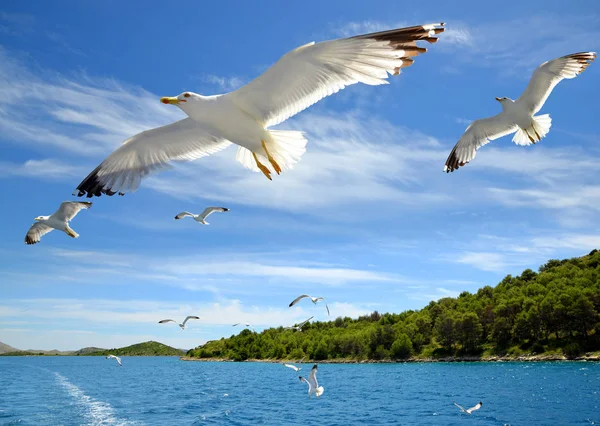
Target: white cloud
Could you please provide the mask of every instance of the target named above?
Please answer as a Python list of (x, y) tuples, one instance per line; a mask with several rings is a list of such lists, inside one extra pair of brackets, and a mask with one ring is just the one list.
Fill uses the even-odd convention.
[[(0, 301), (0, 321), (4, 322), (27, 315), (30, 327), (0, 328), (0, 340), (18, 348), (73, 350), (88, 346), (109, 348), (129, 345), (143, 341), (154, 340), (176, 347), (188, 349), (208, 340), (227, 335), (238, 333), (240, 329), (233, 329), (231, 325), (238, 322), (250, 322), (259, 332), (264, 328), (290, 325), (302, 321), (315, 314), (315, 320), (327, 318), (324, 308), (310, 305), (293, 309), (246, 305), (236, 300), (229, 300), (222, 303), (198, 303), (187, 301), (108, 300), (104, 299), (17, 299)], [(349, 303), (337, 302), (329, 305), (333, 316), (355, 316), (367, 314), (371, 310)], [(158, 320), (166, 318), (182, 319), (191, 314), (197, 314), (202, 319), (189, 322), (185, 338), (176, 336), (181, 331), (173, 324), (159, 325)], [(114, 326), (120, 327), (122, 331), (114, 333)], [(123, 330), (123, 323), (128, 326)], [(20, 306), (20, 310), (13, 307)]]
[(503, 271), (506, 267), (506, 261), (504, 256), (498, 253), (486, 252), (465, 252), (456, 257), (456, 262), (470, 265), (478, 269), (486, 271)]
[(17, 164), (9, 162), (4, 162), (0, 161), (0, 177), (9, 177), (14, 176), (38, 178), (61, 180), (81, 175), (85, 171), (82, 167), (70, 165), (58, 160), (52, 159), (35, 160), (31, 159), (22, 164)]
[(221, 89), (227, 91), (231, 91), (236, 89), (240, 87), (244, 84), (244, 80), (239, 77), (234, 76), (230, 77), (219, 76), (210, 74), (207, 74), (202, 77), (203, 82), (218, 86)]

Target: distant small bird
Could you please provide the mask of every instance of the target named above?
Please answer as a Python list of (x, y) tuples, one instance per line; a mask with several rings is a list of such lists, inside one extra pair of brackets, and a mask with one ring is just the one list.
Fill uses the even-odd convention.
[(295, 366), (296, 365), (286, 363), (282, 363), (283, 366), (291, 369), (295, 371), (296, 372), (300, 371), (303, 368), (299, 367)]
[[(256, 331), (250, 323), (245, 323), (245, 325), (246, 327), (251, 329), (255, 334), (256, 332)], [(231, 326), (235, 327), (242, 324), (243, 323), (236, 323)]]
[(505, 97), (495, 99), (502, 104), (503, 111), (499, 114), (488, 118), (476, 120), (470, 124), (451, 152), (444, 166), (443, 172), (452, 172), (474, 159), (478, 149), (491, 141), (510, 134), (516, 133), (512, 140), (518, 145), (527, 145), (534, 144), (539, 141), (549, 132), (551, 125), (551, 119), (549, 114), (534, 116), (543, 106), (555, 86), (565, 78), (572, 79), (585, 70), (596, 58), (596, 52), (582, 52), (564, 56), (544, 63), (535, 70), (527, 87), (521, 96), (515, 101)]
[(121, 360), (122, 359), (114, 355), (110, 354), (107, 357), (106, 355), (106, 359), (115, 359), (120, 366), (122, 366)]
[(308, 388), (308, 394), (309, 398), (314, 394), (318, 398), (323, 394), (324, 390), (323, 386), (319, 386), (316, 378), (317, 368), (317, 364), (314, 364), (309, 374), (308, 380), (301, 376), (299, 378), (300, 382), (308, 383), (309, 387)]
[(297, 325), (286, 327), (283, 328), (285, 329), (295, 330), (298, 331), (302, 331), (302, 327), (315, 317), (313, 316), (310, 317), (310, 318)]
[(168, 322), (172, 322), (178, 324), (181, 329), (184, 330), (185, 330), (185, 325), (188, 320), (193, 319), (201, 319), (197, 316), (187, 316), (183, 322), (183, 323), (180, 324), (175, 321), (175, 320), (170, 319), (166, 319), (159, 321), (159, 324), (167, 323)]
[(480, 402), (472, 408), (466, 409), (460, 405), (455, 402), (454, 401), (454, 405), (455, 405), (463, 412), (467, 414), (471, 415), (473, 411), (479, 410), (482, 406), (482, 402)]
[(64, 232), (72, 238), (78, 238), (79, 234), (69, 227), (69, 223), (77, 214), (81, 209), (88, 209), (92, 206), (92, 202), (76, 202), (64, 201), (56, 212), (49, 216), (39, 216), (34, 219), (36, 222), (29, 229), (25, 238), (25, 243), (31, 245), (40, 242), (42, 236), (56, 229)]
[(223, 207), (208, 207), (200, 214), (194, 214), (186, 211), (182, 212), (175, 216), (175, 220), (178, 220), (188, 216), (192, 217), (196, 221), (204, 225), (210, 225), (205, 219), (210, 215), (215, 212), (226, 212), (230, 209)]
[[(293, 306), (301, 300), (305, 298), (310, 298), (312, 302), (316, 305), (317, 302), (321, 301), (325, 302), (325, 299), (322, 297), (313, 297), (306, 294), (303, 294), (292, 301), (289, 305), (289, 308)], [(326, 309), (329, 316), (330, 312), (327, 304), (325, 303)]]

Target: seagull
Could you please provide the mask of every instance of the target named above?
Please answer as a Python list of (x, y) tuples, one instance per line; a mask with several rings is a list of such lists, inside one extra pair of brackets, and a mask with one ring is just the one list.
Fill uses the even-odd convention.
[(223, 207), (207, 207), (202, 213), (197, 215), (186, 211), (180, 213), (175, 216), (175, 220), (178, 220), (188, 216), (192, 217), (196, 221), (204, 225), (210, 225), (205, 219), (210, 215), (215, 212), (226, 212), (230, 209)]
[(308, 380), (301, 376), (299, 377), (299, 381), (304, 382), (309, 384), (308, 393), (309, 399), (313, 393), (318, 398), (323, 394), (324, 390), (323, 386), (319, 386), (316, 378), (317, 368), (317, 364), (314, 364), (309, 374)]
[(315, 317), (313, 316), (310, 317), (310, 318), (297, 325), (294, 326), (284, 327), (284, 329), (296, 330), (297, 331), (302, 331), (302, 327)]
[(161, 324), (169, 322), (173, 322), (179, 325), (179, 327), (183, 330), (185, 330), (185, 325), (188, 320), (193, 319), (201, 319), (197, 316), (187, 316), (183, 322), (183, 323), (180, 324), (175, 321), (171, 319), (166, 319), (159, 321), (159, 324)]
[(282, 363), (283, 366), (291, 369), (295, 371), (295, 372), (299, 372), (302, 368), (303, 367), (298, 367), (292, 364), (284, 363)]
[(78, 202), (64, 201), (60, 206), (56, 212), (49, 216), (38, 216), (33, 220), (38, 221), (32, 225), (25, 236), (25, 242), (28, 246), (40, 242), (41, 237), (55, 229), (62, 231), (73, 238), (78, 238), (79, 234), (69, 227), (69, 223), (77, 214), (81, 209), (88, 209), (92, 206), (92, 202)]
[(426, 48), (417, 46), (418, 40), (433, 43), (439, 39), (435, 36), (445, 31), (443, 22), (396, 29), (303, 45), (287, 53), (261, 75), (243, 87), (226, 94), (206, 96), (187, 91), (173, 97), (161, 97), (162, 104), (178, 106), (188, 117), (168, 125), (144, 131), (128, 139), (87, 176), (77, 187), (74, 194), (90, 197), (135, 191), (150, 173), (166, 168), (172, 161), (189, 161), (213, 154), (233, 144), (238, 145), (236, 160), (253, 171), (261, 171), (270, 181), (272, 171), (278, 174), (296, 164), (304, 154), (307, 141), (301, 131), (279, 130), (269, 129), (302, 111), (324, 98), (348, 86), (358, 83), (374, 85), (388, 84), (388, 74), (399, 75), (402, 69), (413, 64), (415, 56), (426, 52)]
[[(293, 306), (297, 303), (304, 298), (310, 298), (312, 302), (316, 305), (317, 302), (321, 301), (325, 302), (325, 299), (322, 297), (313, 297), (306, 294), (303, 294), (292, 301), (289, 305), (289, 308)], [(330, 312), (327, 304), (325, 303), (326, 309), (329, 316)]]
[(501, 105), (503, 110), (500, 114), (487, 118), (476, 120), (470, 124), (451, 152), (444, 166), (443, 172), (452, 172), (474, 159), (477, 150), (491, 141), (507, 135), (515, 133), (512, 141), (519, 145), (528, 145), (537, 143), (549, 132), (551, 125), (550, 115), (546, 114), (534, 116), (542, 107), (556, 85), (565, 78), (572, 79), (585, 70), (596, 58), (596, 52), (582, 52), (568, 55), (543, 63), (534, 72), (528, 85), (523, 93), (516, 101), (505, 97), (495, 98)]
[[(245, 326), (251, 329), (252, 329), (253, 332), (256, 333), (256, 330), (254, 329), (250, 323), (245, 323)], [(232, 325), (234, 327), (239, 325), (243, 323), (237, 323)]]
[(107, 357), (106, 355), (106, 359), (111, 359), (111, 358), (115, 359), (120, 366), (122, 366), (121, 360), (122, 359), (114, 355), (110, 354)]
[(482, 402), (480, 402), (472, 408), (466, 409), (460, 405), (455, 402), (454, 401), (454, 405), (456, 405), (461, 411), (462, 412), (471, 415), (473, 411), (479, 410), (482, 406)]

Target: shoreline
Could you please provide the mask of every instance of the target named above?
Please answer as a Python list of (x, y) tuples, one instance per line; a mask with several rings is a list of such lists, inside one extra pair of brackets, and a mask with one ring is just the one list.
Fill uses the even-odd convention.
[[(468, 362), (540, 362), (581, 361), (585, 362), (590, 361), (600, 361), (600, 353), (590, 353), (578, 357), (568, 358), (563, 355), (556, 354), (548, 355), (533, 355), (510, 357), (506, 356), (472, 357), (418, 358), (410, 358), (402, 360), (394, 360), (390, 359), (384, 360), (355, 360), (349, 359), (323, 360), (317, 361), (307, 360), (303, 363), (334, 364), (386, 364), (409, 363)], [(261, 359), (250, 359), (243, 361), (235, 361), (223, 358), (201, 358), (181, 356), (180, 361), (211, 362), (253, 362), (272, 363), (295, 362), (291, 360)]]

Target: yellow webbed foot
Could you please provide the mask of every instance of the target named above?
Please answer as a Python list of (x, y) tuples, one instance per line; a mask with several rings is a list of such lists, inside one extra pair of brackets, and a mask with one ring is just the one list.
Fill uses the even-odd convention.
[(267, 149), (265, 141), (261, 140), (262, 145), (265, 152), (270, 163), (271, 164), (278, 175), (280, 174), (282, 170), (281, 168), (271, 155)]
[(253, 151), (253, 156), (256, 162), (257, 166), (266, 177), (270, 180), (272, 180), (270, 170), (259, 161), (255, 153)]

